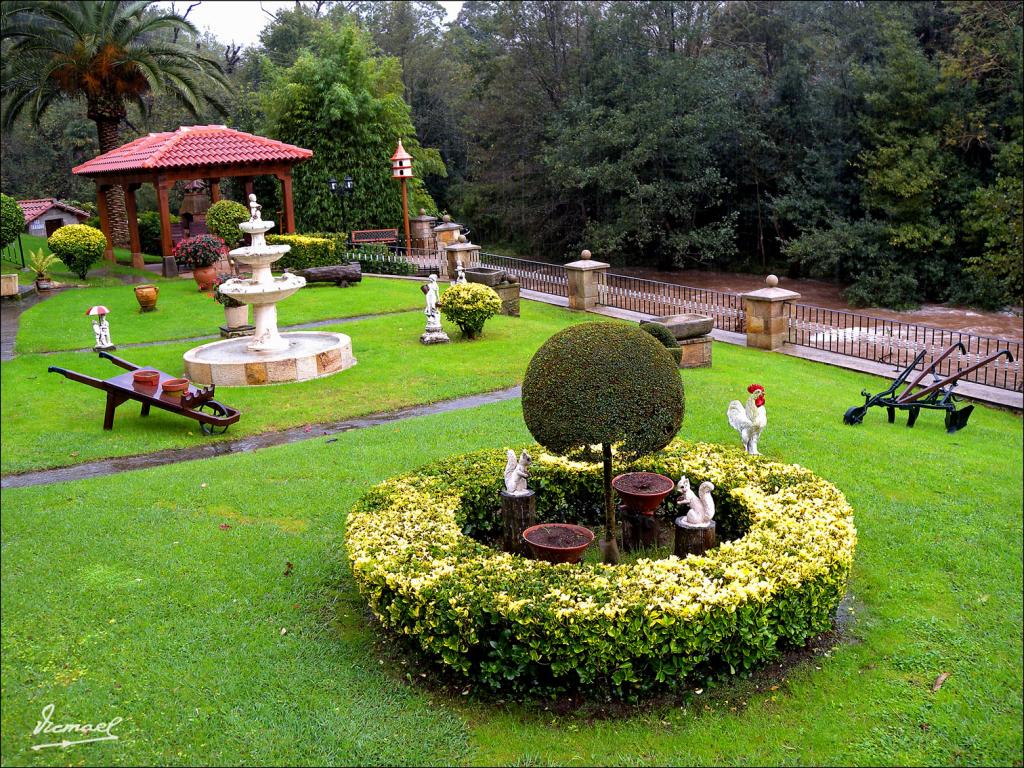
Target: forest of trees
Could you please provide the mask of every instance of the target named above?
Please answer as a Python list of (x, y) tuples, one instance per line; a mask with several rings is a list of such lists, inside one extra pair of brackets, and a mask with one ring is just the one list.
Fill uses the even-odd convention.
[[(416, 161), (415, 205), (450, 212), (473, 229), (474, 240), (540, 259), (563, 260), (585, 247), (606, 261), (661, 267), (702, 267), (823, 277), (846, 284), (850, 302), (905, 307), (927, 299), (997, 306), (1022, 301), (1022, 177), (1024, 173), (1022, 94), (1022, 2), (984, 1), (852, 2), (719, 0), (470, 2), (450, 25), (436, 2), (305, 2), (267, 19), (258, 47), (240, 50), (203, 36), (191, 42), (219, 61), (233, 89), (192, 116), (168, 95), (151, 95), (158, 105), (147, 114), (130, 110), (122, 128), (123, 138), (194, 122), (218, 122), (310, 147), (316, 154), (296, 178), (297, 220), (306, 231), (337, 229), (341, 210), (324, 183), (327, 176), (351, 173), (358, 182), (349, 220), (353, 226), (395, 226), (400, 206), (387, 177), (387, 160), (399, 132)], [(6, 194), (89, 199), (92, 185), (70, 177), (70, 167), (98, 150), (82, 104), (57, 103), (35, 128), (22, 118), (3, 134), (2, 187)], [(272, 198), (277, 192), (269, 183), (257, 192)]]

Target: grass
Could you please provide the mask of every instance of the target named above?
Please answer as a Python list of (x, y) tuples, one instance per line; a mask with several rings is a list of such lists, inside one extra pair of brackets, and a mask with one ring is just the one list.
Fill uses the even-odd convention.
[[(62, 262), (58, 261), (48, 270), (49, 276), (57, 282), (70, 285), (111, 286), (124, 285), (117, 275), (143, 276), (156, 283), (161, 277), (145, 270), (139, 270), (127, 265), (131, 262), (130, 251), (115, 247), (114, 252), (116, 261), (125, 263), (110, 263), (102, 259), (93, 266), (84, 281), (76, 274), (72, 273)], [(33, 250), (41, 249), (46, 253), (51, 253), (45, 237), (22, 234), (21, 240), (25, 258), (26, 270), (22, 271), (20, 257), (16, 242), (3, 252), (3, 272), (18, 274), (20, 285), (29, 285), (35, 281), (35, 273), (27, 269)]]
[[(114, 431), (101, 430), (104, 393), (47, 372), (47, 365), (64, 367), (101, 378), (113, 376), (121, 370), (92, 353), (63, 353), (52, 355), (24, 355), (0, 364), (0, 391), (4, 440), (0, 444), (0, 462), (4, 473), (67, 465), (98, 458), (136, 454), (167, 448), (203, 445), (265, 431), (347, 418), (512, 386), (520, 382), (528, 360), (544, 340), (567, 323), (597, 319), (594, 315), (577, 315), (543, 304), (523, 301), (521, 318), (497, 316), (488, 321), (482, 338), (466, 343), (454, 331), (452, 344), (427, 347), (418, 342), (424, 323), (422, 311), (406, 312), (329, 327), (351, 336), (358, 365), (334, 376), (285, 386), (218, 388), (219, 399), (243, 411), (242, 419), (220, 438), (204, 437), (194, 422), (155, 409), (147, 419), (138, 417), (138, 404), (126, 403), (117, 412)], [(167, 344), (117, 353), (132, 361), (172, 373), (182, 371), (182, 355), (195, 342)], [(352, 302), (370, 285), (357, 289), (317, 289), (309, 292)], [(370, 282), (395, 286), (420, 294), (413, 282), (380, 280)], [(115, 342), (122, 340), (114, 311), (111, 323)], [(60, 296), (32, 309), (28, 315), (64, 297)], [(75, 323), (86, 324), (76, 313)]]
[[(878, 387), (871, 377), (778, 355), (716, 343), (714, 368), (684, 372), (688, 408), (681, 435), (690, 439), (736, 442), (724, 416), (725, 404), (753, 378), (766, 386), (769, 423), (759, 447), (769, 457), (804, 465), (841, 486), (855, 509), (860, 541), (850, 588), (856, 619), (847, 642), (790, 669), (778, 680), (740, 679), (608, 719), (553, 714), (542, 705), (501, 703), (405, 683), (414, 661), (377, 655), (375, 630), (346, 570), (342, 542), (347, 509), (370, 484), (441, 456), (484, 447), (520, 447), (529, 441), (517, 401), (402, 422), (283, 447), (86, 481), (5, 491), (2, 518), (2, 763), (7, 764), (263, 763), (548, 765), (793, 764), (1020, 764), (1022, 749), (1022, 449), (1020, 417), (979, 406), (965, 431), (947, 436), (938, 415), (926, 412), (912, 431), (873, 412), (859, 428), (841, 425), (841, 415), (862, 386)], [(60, 723), (124, 717), (119, 742), (31, 752), (33, 726), (48, 702)], [(449, 344), (446, 354), (475, 358), (480, 348)], [(491, 361), (457, 374), (478, 381)], [(403, 379), (408, 361), (395, 356), (392, 376)], [(937, 693), (931, 684), (942, 671), (951, 674)]]
[[(82, 317), (86, 308), (100, 303), (111, 310), (109, 320), (115, 345), (180, 339), (217, 333), (224, 320), (224, 308), (209, 295), (198, 291), (196, 283), (191, 278), (160, 281), (157, 311), (142, 314), (134, 294), (134, 286), (125, 284), (63, 292), (27, 310), (21, 317), (16, 346), (17, 354), (50, 351), (80, 349), (93, 346), (92, 326)], [(279, 305), (278, 316), (280, 326), (321, 320), (413, 309), (423, 304), (422, 296), (415, 282), (366, 277), (358, 286), (342, 289), (326, 284), (308, 286)]]

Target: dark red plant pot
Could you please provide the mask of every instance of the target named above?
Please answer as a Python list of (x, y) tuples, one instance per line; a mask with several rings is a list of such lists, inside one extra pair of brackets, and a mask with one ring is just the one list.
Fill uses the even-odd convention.
[(612, 480), (612, 485), (628, 509), (637, 514), (651, 515), (674, 488), (675, 484), (670, 478), (656, 473), (646, 472), (633, 472), (619, 475)]
[(163, 394), (169, 397), (180, 398), (184, 392), (188, 390), (189, 386), (189, 380), (184, 378), (170, 379), (164, 381), (161, 388)]
[(197, 284), (200, 292), (207, 292), (212, 290), (216, 283), (217, 279), (217, 274), (215, 266), (208, 266), (204, 267), (198, 267), (193, 269), (193, 277)]
[(133, 383), (136, 385), (146, 387), (155, 387), (159, 381), (159, 372), (154, 370), (138, 370), (133, 373)]
[[(578, 563), (582, 558), (584, 552), (594, 540), (594, 533), (585, 527), (571, 524), (552, 523), (532, 526), (523, 531), (522, 536), (532, 551), (536, 559), (554, 563)], [(543, 529), (554, 529), (583, 536), (586, 540), (580, 544), (572, 546), (555, 546), (531, 539), (531, 535), (538, 539), (542, 538), (544, 534)]]

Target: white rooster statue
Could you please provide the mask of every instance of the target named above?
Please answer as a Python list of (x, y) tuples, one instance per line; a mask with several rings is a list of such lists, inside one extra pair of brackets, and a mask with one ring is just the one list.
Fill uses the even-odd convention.
[(760, 455), (757, 449), (758, 438), (767, 424), (767, 419), (765, 407), (764, 387), (758, 384), (751, 384), (747, 389), (749, 395), (745, 407), (737, 400), (731, 401), (728, 407), (727, 414), (730, 425), (739, 432), (744, 446), (748, 454), (755, 455)]

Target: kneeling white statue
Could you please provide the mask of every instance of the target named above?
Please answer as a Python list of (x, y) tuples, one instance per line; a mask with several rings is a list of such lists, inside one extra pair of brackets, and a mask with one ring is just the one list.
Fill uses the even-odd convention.
[(523, 496), (532, 493), (527, 487), (527, 480), (529, 476), (529, 467), (531, 463), (531, 456), (524, 450), (517, 461), (514, 451), (510, 449), (507, 452), (507, 460), (504, 475), (506, 492), (510, 495)]
[(688, 505), (690, 509), (683, 519), (687, 525), (696, 526), (707, 526), (713, 521), (715, 510), (715, 503), (711, 494), (714, 489), (714, 485), (708, 481), (701, 483), (698, 489), (698, 494), (693, 493), (688, 478), (683, 474), (678, 483), (676, 489), (679, 494), (678, 503)]

